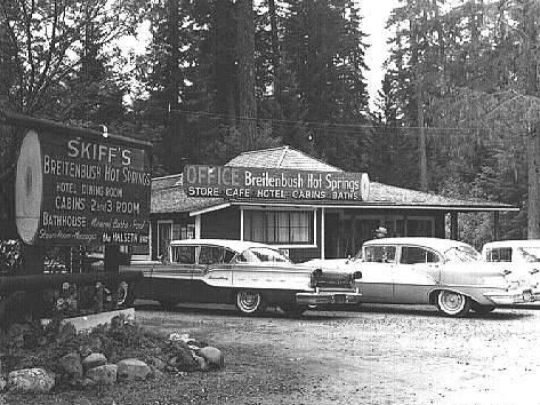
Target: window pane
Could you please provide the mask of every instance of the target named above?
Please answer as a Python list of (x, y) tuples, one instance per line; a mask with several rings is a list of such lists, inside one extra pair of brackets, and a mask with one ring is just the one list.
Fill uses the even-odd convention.
[(368, 246), (365, 250), (366, 254), (365, 261), (370, 262), (378, 262), (385, 263), (394, 262), (395, 260), (396, 246)]
[(291, 244), (295, 243), (302, 244), (313, 243), (313, 217), (314, 213), (310, 211), (306, 212), (266, 211), (246, 211), (244, 215), (244, 239), (262, 242), (273, 244)]
[(176, 246), (172, 248), (173, 256), (173, 262), (184, 264), (195, 264), (195, 246)]
[(252, 225), (252, 220), (253, 212), (249, 211), (244, 211), (244, 240), (251, 241), (252, 239), (251, 233)]
[(264, 229), (264, 219), (262, 215), (255, 215), (261, 213), (255, 213), (252, 217), (251, 226), (252, 226), (251, 231), (251, 240), (259, 242), (264, 242), (265, 238)]
[(224, 247), (209, 246), (202, 246), (199, 257), (199, 264), (207, 264), (224, 263), (225, 251)]
[(430, 263), (438, 262), (438, 257), (432, 252), (422, 248), (418, 247), (402, 247), (402, 256), (400, 262), (404, 264)]

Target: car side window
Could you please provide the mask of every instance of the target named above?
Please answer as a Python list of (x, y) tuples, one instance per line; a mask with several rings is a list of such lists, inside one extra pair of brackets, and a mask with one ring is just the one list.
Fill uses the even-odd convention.
[(199, 257), (199, 264), (210, 265), (208, 264), (225, 263), (225, 248), (216, 246), (201, 246), (201, 249)]
[(365, 249), (365, 256), (364, 261), (367, 262), (390, 263), (394, 263), (396, 258), (396, 246), (366, 246)]
[(185, 264), (195, 264), (195, 246), (172, 246), (172, 258), (174, 263)]
[(431, 263), (435, 263), (439, 261), (439, 257), (431, 251), (420, 247), (413, 247), (403, 246), (402, 251), (400, 263), (405, 264)]
[(511, 262), (512, 260), (512, 248), (491, 248), (486, 251), (486, 261), (495, 262)]

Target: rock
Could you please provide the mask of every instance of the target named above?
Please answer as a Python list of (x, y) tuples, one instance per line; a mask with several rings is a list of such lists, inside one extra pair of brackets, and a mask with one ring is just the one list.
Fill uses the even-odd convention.
[(203, 357), (209, 363), (209, 367), (213, 369), (219, 369), (223, 368), (225, 364), (224, 361), (224, 356), (222, 352), (218, 349), (214, 347), (208, 346), (201, 349), (197, 352), (197, 355)]
[(0, 392), (4, 391), (6, 389), (7, 385), (7, 381), (5, 379), (1, 378), (0, 379)]
[(28, 369), (22, 369), (11, 372), (8, 376), (8, 387), (10, 391), (33, 393), (45, 393), (50, 391), (55, 385), (55, 375), (42, 368), (32, 368)]
[(122, 360), (117, 363), (117, 371), (119, 380), (145, 380), (151, 373), (151, 368), (144, 362), (140, 360), (132, 358)]
[(61, 373), (63, 375), (69, 380), (73, 381), (76, 380), (80, 380), (83, 376), (83, 368), (80, 355), (76, 352), (72, 352), (60, 358), (58, 365)]
[(203, 357), (196, 355), (194, 355), (194, 358), (199, 365), (199, 369), (202, 371), (208, 371), (210, 368), (210, 366), (207, 360)]
[[(99, 385), (113, 385), (117, 380), (117, 365), (107, 364), (91, 368), (86, 372), (86, 379), (92, 380), (95, 383)], [(86, 383), (92, 385), (88, 381)], [(83, 386), (85, 382), (83, 379)]]
[(105, 365), (107, 362), (106, 356), (100, 353), (92, 353), (86, 357), (82, 360), (82, 365), (84, 370), (88, 370), (92, 368)]

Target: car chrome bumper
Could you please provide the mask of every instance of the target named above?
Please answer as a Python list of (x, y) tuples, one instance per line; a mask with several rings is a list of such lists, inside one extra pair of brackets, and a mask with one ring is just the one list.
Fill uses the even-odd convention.
[(536, 292), (536, 290), (534, 294), (531, 290), (526, 290), (522, 291), (496, 292), (490, 293), (486, 293), (483, 295), (497, 305), (503, 305), (523, 303), (528, 303), (533, 302), (540, 299), (540, 293)]
[(354, 304), (359, 302), (362, 295), (363, 294), (350, 292), (346, 293), (326, 292), (315, 292), (311, 293), (306, 292), (298, 293), (296, 295), (297, 304), (302, 305), (312, 305), (335, 304)]

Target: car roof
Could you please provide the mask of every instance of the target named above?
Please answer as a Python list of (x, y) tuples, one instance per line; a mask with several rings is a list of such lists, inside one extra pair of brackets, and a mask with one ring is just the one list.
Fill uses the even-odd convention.
[(275, 249), (274, 247), (264, 244), (256, 242), (248, 241), (244, 241), (229, 239), (183, 239), (181, 240), (174, 240), (170, 242), (171, 247), (172, 246), (203, 245), (221, 246), (237, 252), (242, 252), (249, 248), (256, 247), (262, 247)]
[(450, 239), (435, 238), (429, 237), (395, 237), (393, 238), (383, 238), (370, 240), (365, 242), (363, 246), (384, 245), (392, 244), (395, 245), (408, 245), (428, 247), (443, 251), (453, 247), (465, 246), (470, 247), (471, 246), (463, 242)]
[(484, 244), (483, 249), (485, 249), (489, 247), (493, 248), (494, 247), (540, 247), (540, 239), (527, 239), (523, 240), (512, 240), (496, 241), (488, 242)]

